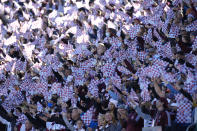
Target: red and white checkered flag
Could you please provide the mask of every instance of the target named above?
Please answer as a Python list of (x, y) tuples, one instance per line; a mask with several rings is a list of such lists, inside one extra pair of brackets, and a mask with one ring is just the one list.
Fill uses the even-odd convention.
[(58, 94), (58, 96), (61, 88), (61, 83), (56, 83), (56, 82), (52, 84), (50, 91), (52, 94)]
[(138, 52), (138, 58), (139, 60), (144, 61), (145, 60), (147, 55), (146, 52)]
[(197, 48), (197, 36), (196, 36), (194, 41), (192, 45), (193, 50), (196, 50)]
[(73, 92), (73, 87), (64, 86), (62, 89), (61, 87), (60, 96), (63, 100), (66, 99), (67, 99), (67, 100), (72, 98)]
[(88, 127), (90, 124), (92, 120), (93, 110), (92, 106), (90, 109), (81, 116), (81, 118), (86, 126)]
[(113, 75), (115, 71), (115, 65), (116, 67), (115, 63), (107, 63), (102, 67), (101, 71), (102, 69), (103, 75), (104, 76), (109, 77), (113, 76)]
[(183, 95), (179, 93), (179, 95), (178, 93), (175, 97), (176, 101), (178, 104), (179, 105), (177, 110), (176, 119), (177, 123), (191, 123), (192, 121), (192, 103), (187, 100)]
[(147, 88), (144, 88), (141, 93), (141, 96), (144, 102), (145, 101), (146, 102), (151, 100), (150, 95), (150, 93), (149, 93)]
[(169, 38), (175, 38), (179, 35), (180, 29), (180, 27), (174, 24), (172, 24), (170, 31), (168, 35)]
[(160, 76), (161, 72), (160, 67), (161, 66), (155, 65), (147, 67), (144, 69), (148, 77), (149, 76), (151, 78), (155, 78)]
[(139, 31), (140, 31), (141, 26), (139, 25), (135, 25), (132, 27), (129, 28), (131, 29), (127, 30), (127, 31), (129, 35), (131, 38), (132, 39), (134, 39)]
[(197, 20), (193, 21), (195, 22), (191, 22), (193, 23), (191, 24), (186, 27), (186, 31), (188, 32), (193, 31), (197, 31)]
[(151, 43), (152, 41), (152, 29), (149, 29), (147, 34), (146, 37), (145, 42), (147, 43)]
[(119, 71), (127, 75), (131, 74), (131, 73), (128, 69), (123, 66), (119, 66), (117, 67), (118, 71)]
[(135, 101), (138, 101), (139, 99), (136, 93), (132, 88), (129, 96), (129, 98)]
[(175, 75), (175, 74), (164, 72), (166, 73), (162, 74), (163, 77), (166, 81), (171, 82), (176, 82)]
[(97, 80), (93, 79), (93, 81), (92, 79), (89, 85), (88, 84), (88, 89), (91, 94), (97, 97), (98, 97), (98, 89), (97, 85), (100, 83), (99, 80)]
[(121, 89), (121, 79), (116, 73), (115, 75), (111, 77), (111, 78), (113, 85), (120, 89)]
[(48, 91), (48, 86), (47, 82), (43, 82), (41, 83), (37, 83), (36, 86), (35, 90), (39, 91), (38, 92), (38, 93), (42, 93), (44, 96)]
[(121, 45), (121, 44), (120, 40), (116, 37), (112, 37), (111, 39), (110, 37), (110, 43), (111, 43), (113, 48), (115, 48), (115, 49), (120, 47)]
[(174, 0), (173, 2), (173, 6), (178, 6), (178, 4), (183, 0)]

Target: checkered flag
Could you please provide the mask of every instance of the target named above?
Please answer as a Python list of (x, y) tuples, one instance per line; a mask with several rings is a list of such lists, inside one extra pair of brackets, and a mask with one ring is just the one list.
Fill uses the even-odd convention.
[(162, 40), (162, 39), (156, 29), (155, 27), (153, 33), (159, 40), (159, 41)]
[(118, 71), (121, 71), (119, 72), (123, 73), (127, 75), (131, 74), (131, 73), (128, 69), (123, 66), (119, 66), (117, 67)]
[(145, 39), (146, 44), (147, 43), (151, 43), (152, 41), (152, 29), (149, 29)]
[(168, 34), (168, 28), (169, 20), (166, 20), (163, 25), (162, 27), (162, 31), (164, 34)]
[(38, 92), (43, 94), (44, 96), (48, 91), (48, 83), (47, 82), (43, 82), (41, 83), (37, 83), (36, 86), (35, 90), (39, 91)]
[(72, 67), (71, 67), (73, 74), (74, 79), (75, 81), (75, 85), (82, 85), (84, 82), (84, 77), (85, 73), (83, 69), (82, 68)]
[(102, 67), (101, 71), (102, 70), (104, 76), (109, 77), (113, 76), (115, 70), (115, 66), (117, 66), (113, 63), (107, 63)]
[(100, 83), (99, 80), (92, 79), (89, 85), (88, 84), (88, 89), (91, 94), (97, 97), (98, 97), (98, 89), (97, 85)]
[(175, 17), (175, 14), (173, 10), (171, 9), (170, 8), (167, 12), (167, 20), (165, 21), (169, 21)]
[(160, 59), (156, 59), (156, 61), (155, 59), (153, 63), (155, 63), (152, 65), (158, 65), (156, 66), (164, 67), (163, 70), (169, 63)]
[(93, 110), (92, 106), (90, 109), (81, 116), (81, 118), (86, 126), (88, 127), (90, 124), (92, 120)]
[(194, 41), (192, 45), (193, 50), (196, 50), (197, 48), (197, 36), (196, 36)]
[(106, 51), (105, 52), (103, 56), (102, 55), (102, 59), (109, 60), (110, 62), (113, 58), (113, 56), (111, 52), (112, 52), (112, 48), (111, 48)]
[(16, 121), (16, 125), (22, 124), (26, 124), (25, 123), (27, 119), (27, 118), (24, 114), (20, 114), (22, 115), (18, 116), (18, 119)]
[(191, 24), (186, 27), (186, 31), (188, 32), (193, 31), (197, 31), (197, 20), (193, 21), (195, 22), (191, 22), (193, 23)]
[(63, 99), (67, 99), (67, 100), (72, 98), (73, 92), (73, 88), (72, 87), (64, 86), (64, 87), (60, 89), (60, 97)]
[(50, 66), (43, 66), (40, 72), (40, 76), (43, 76), (41, 77), (46, 78), (52, 74), (52, 70)]
[(179, 105), (177, 110), (176, 119), (177, 123), (191, 123), (192, 119), (192, 105), (190, 101), (189, 103), (189, 99), (188, 101), (182, 94), (177, 94), (175, 97), (176, 100)]
[(27, 62), (25, 62), (27, 61), (23, 62), (19, 60), (17, 60), (15, 64), (15, 70), (20, 71), (25, 71), (26, 70), (26, 66)]
[(163, 77), (166, 81), (171, 82), (176, 82), (175, 75), (175, 74), (164, 72), (166, 73), (162, 74)]
[(149, 93), (147, 88), (144, 88), (141, 93), (141, 96), (144, 102), (145, 101), (146, 102), (151, 100), (150, 95), (150, 93)]
[(155, 78), (159, 77), (161, 73), (160, 66), (156, 65), (151, 66), (147, 67), (146, 66), (145, 70), (147, 74), (147, 76), (149, 76), (151, 78)]
[(141, 26), (139, 25), (135, 25), (132, 27), (129, 28), (131, 29), (127, 30), (127, 32), (131, 38), (132, 39), (134, 39), (139, 31), (140, 31)]
[(115, 49), (120, 47), (121, 45), (121, 44), (120, 40), (116, 37), (112, 37), (111, 39), (110, 37), (110, 43), (111, 43), (113, 48), (115, 48)]
[(195, 55), (193, 54), (187, 54), (186, 57), (187, 62), (188, 62), (195, 66), (197, 64), (197, 60)]
[(80, 64), (80, 67), (85, 71), (89, 68), (94, 67), (96, 64), (96, 59), (90, 58), (92, 59), (89, 59), (84, 62)]
[(121, 79), (116, 73), (115, 75), (111, 77), (111, 79), (113, 83), (113, 85), (120, 89), (121, 89)]
[(147, 55), (146, 52), (138, 52), (138, 58), (139, 60), (144, 61), (145, 60)]
[(167, 44), (166, 42), (163, 46), (162, 43), (156, 45), (158, 54), (161, 56), (164, 56), (169, 58), (170, 59), (174, 58), (173, 57), (172, 49), (170, 43), (171, 42), (167, 42)]
[(144, 0), (142, 4), (142, 6), (147, 7), (151, 7), (152, 5), (153, 3), (154, 5), (154, 1), (152, 0)]
[(174, 0), (173, 2), (173, 6), (178, 6), (178, 4), (183, 0)]
[(29, 79), (24, 79), (20, 85), (20, 89), (23, 91), (24, 89), (25, 91), (31, 88), (33, 84), (31, 80)]
[(174, 24), (172, 24), (170, 31), (168, 35), (169, 38), (175, 38), (179, 35), (180, 29), (180, 27)]
[(58, 96), (61, 88), (61, 83), (56, 83), (56, 82), (52, 84), (50, 91), (52, 94), (58, 94)]
[(139, 99), (136, 93), (132, 88), (129, 96), (129, 99), (131, 99), (135, 101), (138, 101)]

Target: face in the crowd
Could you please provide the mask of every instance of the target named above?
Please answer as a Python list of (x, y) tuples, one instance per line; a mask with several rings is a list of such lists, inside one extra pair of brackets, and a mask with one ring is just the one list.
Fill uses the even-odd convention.
[(118, 113), (120, 114), (120, 118), (123, 119), (124, 119), (124, 116), (127, 116), (127, 111), (124, 109), (118, 109)]
[(197, 94), (194, 94), (193, 98), (196, 103), (197, 101)]
[(29, 130), (33, 127), (32, 126), (31, 122), (27, 120), (25, 123), (26, 130)]
[(77, 120), (79, 118), (79, 114), (78, 109), (73, 109), (72, 112), (71, 116), (73, 120)]
[(105, 119), (107, 123), (112, 122), (112, 114), (108, 112), (108, 113), (105, 114)]
[(77, 124), (78, 129), (82, 129), (83, 127), (83, 123), (80, 119), (79, 121), (78, 119)]
[(17, 108), (15, 111), (16, 114), (20, 114), (21, 113)]
[(108, 109), (111, 111), (112, 110), (114, 110), (115, 106), (114, 104), (110, 102), (108, 105)]
[(190, 40), (193, 41), (194, 41), (195, 37), (195, 35), (194, 34), (190, 34)]
[(98, 55), (100, 55), (105, 52), (106, 49), (104, 45), (100, 45), (97, 47), (97, 51)]
[(158, 101), (157, 100), (156, 106), (158, 110), (159, 111), (163, 111), (164, 110), (163, 103), (164, 102)]
[(188, 36), (184, 36), (183, 35), (182, 40), (184, 43), (188, 43), (189, 41)]
[(99, 118), (98, 116), (98, 124), (99, 128), (100, 126), (104, 126), (105, 125), (105, 121), (104, 116), (100, 116)]
[(82, 107), (85, 107), (86, 105), (85, 101), (81, 100), (80, 104), (81, 104)]

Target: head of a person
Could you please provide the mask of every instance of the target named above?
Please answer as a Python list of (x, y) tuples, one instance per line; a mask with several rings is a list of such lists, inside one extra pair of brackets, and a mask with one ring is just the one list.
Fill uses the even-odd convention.
[(182, 42), (187, 43), (191, 42), (190, 41), (190, 36), (186, 35), (182, 36)]
[(113, 99), (110, 99), (110, 101), (108, 105), (108, 109), (111, 111), (115, 110), (116, 107), (118, 103), (119, 102)]
[(194, 102), (196, 102), (197, 104), (197, 90), (195, 90), (193, 94), (193, 98)]
[(118, 108), (118, 112), (117, 110), (119, 118), (120, 119), (125, 119), (126, 116), (127, 118), (128, 114), (128, 113), (124, 105), (120, 105)]
[(19, 107), (17, 107), (15, 111), (17, 115), (18, 114), (21, 114), (22, 113), (22, 109)]
[(77, 125), (77, 129), (82, 129), (84, 125), (82, 120), (80, 118), (79, 121), (78, 119), (76, 123)]
[(98, 55), (101, 55), (105, 52), (106, 48), (104, 45), (105, 44), (100, 43), (97, 48), (97, 51)]
[(105, 115), (105, 116), (106, 123), (110, 124), (108, 123), (113, 123), (115, 121), (115, 117), (113, 113), (109, 112), (108, 111)]
[(105, 126), (106, 122), (105, 121), (105, 115), (100, 114), (98, 117), (98, 125), (99, 127), (104, 126)]
[(71, 117), (74, 121), (75, 120), (79, 119), (80, 115), (78, 109), (79, 108), (73, 108), (72, 110)]
[(193, 41), (194, 41), (194, 40), (197, 35), (197, 33), (196, 32), (192, 32), (191, 34), (190, 32), (190, 40)]
[(26, 120), (25, 124), (26, 130), (28, 130), (32, 129), (33, 125), (32, 124), (29, 120)]
[(164, 98), (160, 98), (160, 100), (157, 100), (156, 105), (157, 110), (160, 111), (164, 111), (165, 109), (166, 107), (167, 109), (168, 104), (167, 100)]

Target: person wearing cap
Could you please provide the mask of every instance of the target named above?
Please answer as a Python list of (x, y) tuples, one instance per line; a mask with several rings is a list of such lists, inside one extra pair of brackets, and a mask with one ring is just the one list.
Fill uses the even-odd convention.
[(117, 109), (118, 101), (111, 98), (109, 101), (108, 108), (109, 112), (113, 113), (116, 119), (117, 117)]

